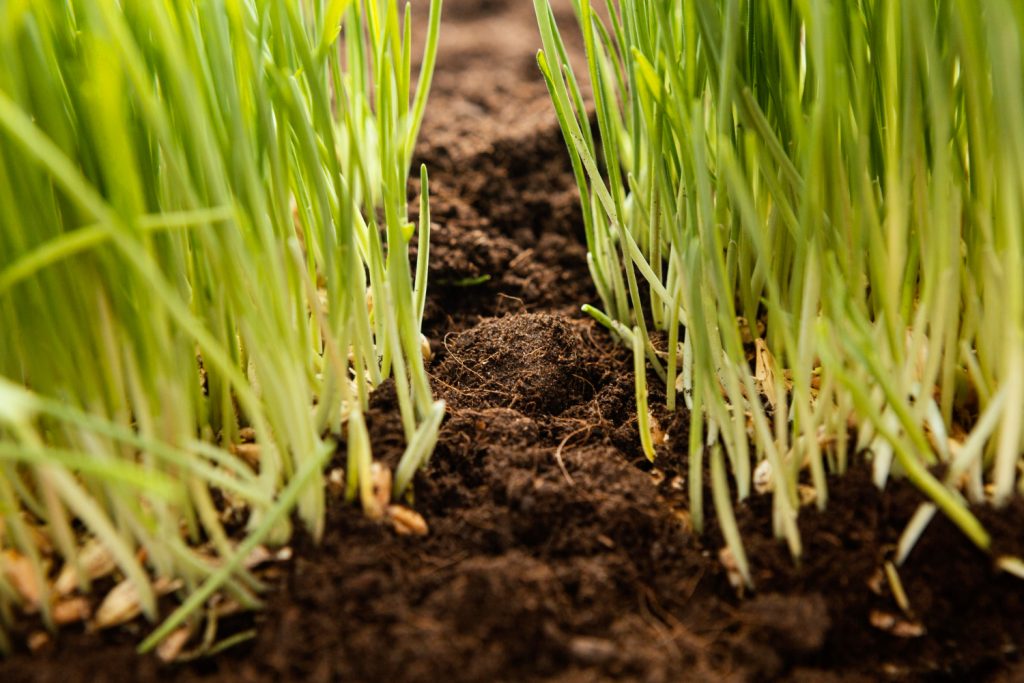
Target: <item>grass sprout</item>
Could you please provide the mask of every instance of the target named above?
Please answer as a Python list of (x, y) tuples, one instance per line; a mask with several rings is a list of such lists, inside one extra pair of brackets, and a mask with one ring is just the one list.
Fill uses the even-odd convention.
[[(851, 452), (867, 452), (879, 487), (891, 476), (907, 477), (982, 550), (991, 538), (969, 509), (969, 503), (1006, 504), (1020, 489), (1024, 450), (1024, 116), (1024, 12), (1011, 0), (917, 2), (850, 0), (819, 2), (731, 0), (573, 0), (583, 41), (593, 120), (548, 0), (534, 0), (544, 47), (538, 55), (581, 190), (590, 271), (602, 302), (591, 315), (636, 349), (666, 381), (668, 407), (690, 409), (690, 493), (694, 525), (702, 528), (703, 471), (709, 459), (719, 525), (745, 580), (750, 582), (730, 503), (750, 496), (754, 470), (769, 474), (775, 532), (801, 554), (796, 518), (806, 475), (819, 508), (828, 503), (828, 475), (846, 472)], [(904, 558), (931, 515), (929, 506), (916, 518), (899, 551)], [(638, 406), (645, 404), (643, 373), (638, 365)], [(668, 340), (664, 365), (654, 345)]]
[[(332, 434), (359, 432), (371, 389), (393, 375), (409, 446), (398, 496), (435, 443), (444, 404), (433, 400), (426, 374), (420, 326), (426, 291), (426, 250), (430, 230), (425, 168), (415, 273), (410, 265), (407, 190), (413, 150), (426, 106), (438, 42), (441, 0), (431, 0), (419, 74), (413, 74), (412, 7), (388, 0), (43, 0), (0, 7), (0, 404), (0, 624), (10, 624), (16, 610), (37, 611), (53, 626), (52, 576), (63, 567), (77, 568), (78, 589), (88, 590), (90, 577), (79, 561), (82, 547), (96, 538), (135, 587), (142, 612), (157, 619), (155, 579), (181, 581), (183, 604), (141, 647), (148, 651), (183, 621), (195, 619), (213, 593), (225, 591), (244, 605), (256, 605), (258, 584), (243, 561), (258, 544), (286, 542), (295, 517), (317, 538), (324, 530), (324, 465), (333, 448)], [(247, 511), (247, 527), (231, 529), (221, 517), (225, 504)], [(31, 576), (12, 578), (14, 565), (32, 567)]]

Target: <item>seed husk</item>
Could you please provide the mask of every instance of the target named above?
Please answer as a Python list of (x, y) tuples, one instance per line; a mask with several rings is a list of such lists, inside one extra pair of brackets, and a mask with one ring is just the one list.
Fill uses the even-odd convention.
[(90, 617), (92, 612), (90, 602), (87, 598), (78, 596), (61, 600), (54, 605), (52, 611), (53, 620), (58, 625), (64, 625), (87, 621)]
[[(91, 581), (104, 577), (115, 570), (116, 564), (112, 555), (103, 543), (94, 538), (87, 542), (79, 552), (78, 559), (82, 571), (87, 579)], [(61, 596), (70, 595), (78, 586), (79, 577), (75, 565), (66, 562), (54, 584), (55, 591)]]
[(434, 356), (429, 339), (425, 335), (421, 334), (420, 339), (421, 351), (424, 361), (428, 364), (432, 362)]
[(371, 466), (371, 476), (373, 488), (373, 495), (380, 510), (386, 509), (390, 503), (392, 490), (392, 473), (389, 467), (375, 460)]
[(157, 647), (156, 652), (157, 657), (162, 661), (166, 663), (170, 663), (176, 661), (181, 655), (185, 647), (195, 631), (191, 625), (187, 624), (181, 626), (175, 630)]
[(51, 644), (51, 638), (49, 634), (44, 631), (33, 631), (28, 637), (26, 642), (29, 649), (33, 654), (38, 653)]
[(414, 535), (421, 536), (426, 535), (429, 531), (427, 524), (423, 517), (418, 513), (408, 508), (398, 505), (392, 505), (387, 508), (388, 514), (388, 518), (394, 530), (400, 535)]
[[(109, 592), (100, 605), (91, 624), (95, 629), (102, 630), (123, 624), (133, 620), (141, 614), (142, 609), (138, 589), (135, 583), (129, 579), (125, 579), (118, 584)], [(162, 596), (179, 589), (182, 585), (181, 581), (160, 577), (153, 582), (153, 588), (155, 593)]]
[(916, 638), (922, 636), (927, 632), (921, 623), (904, 619), (894, 614), (876, 609), (869, 612), (869, 623), (875, 628), (900, 638)]
[(14, 550), (5, 550), (2, 555), (4, 574), (7, 580), (22, 599), (22, 609), (27, 613), (35, 613), (39, 608), (41, 600), (42, 591), (37, 574), (30, 559), (26, 556)]
[(344, 497), (345, 493), (345, 487), (346, 479), (345, 470), (341, 467), (332, 469), (328, 474), (327, 479), (327, 484), (329, 492), (334, 496), (338, 498)]

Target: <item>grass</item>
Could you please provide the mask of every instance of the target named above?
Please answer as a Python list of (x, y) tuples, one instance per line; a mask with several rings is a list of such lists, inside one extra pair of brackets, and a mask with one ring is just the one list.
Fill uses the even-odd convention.
[[(431, 451), (445, 406), (433, 400), (425, 372), (420, 329), (425, 298), (429, 211), (425, 168), (419, 226), (410, 223), (406, 195), (412, 153), (427, 100), (436, 52), (441, 1), (432, 0), (422, 67), (413, 86), (411, 6), (382, 0), (136, 0), (41, 0), (0, 6), (0, 428), (0, 624), (11, 625), (16, 610), (37, 611), (49, 627), (59, 601), (50, 577), (59, 566), (76, 568), (77, 590), (88, 591), (91, 577), (79, 556), (93, 537), (109, 552), (118, 573), (134, 583), (142, 611), (151, 620), (158, 616), (154, 579), (180, 579), (184, 604), (141, 647), (150, 650), (179, 623), (198, 620), (209, 597), (221, 590), (246, 607), (258, 607), (260, 583), (244, 566), (256, 545), (286, 542), (295, 517), (317, 538), (324, 526), (324, 463), (335, 450), (334, 436), (349, 432), (348, 488), (368, 486), (371, 454), (363, 416), (371, 389), (393, 375), (408, 445), (393, 494), (399, 496)], [(221, 516), (225, 505), (247, 511), (245, 529), (226, 527)], [(415, 232), (422, 247), (413, 272), (408, 245)]]
[(590, 100), (585, 99), (547, 0), (534, 0), (543, 42), (538, 61), (551, 93), (581, 191), (590, 269), (602, 306), (586, 308), (647, 363), (637, 363), (637, 404), (645, 421), (645, 365), (666, 383), (668, 407), (690, 409), (689, 490), (693, 523), (702, 529), (704, 470), (709, 460), (718, 519), (745, 581), (751, 581), (731, 507), (751, 495), (756, 472), (760, 488), (773, 491), (773, 526), (797, 558), (803, 550), (796, 522), (805, 472), (819, 508), (828, 502), (828, 475), (846, 472), (852, 454), (866, 453), (880, 488), (892, 476), (907, 477), (932, 500), (915, 517), (901, 542), (901, 561), (937, 509), (949, 517), (978, 547), (988, 550), (991, 538), (969, 509), (971, 504), (1005, 505), (1019, 490), (1024, 451), (1024, 100), (1024, 10), (1011, 0), (901, 2), (897, 0), (708, 0), (573, 2), (586, 50)]

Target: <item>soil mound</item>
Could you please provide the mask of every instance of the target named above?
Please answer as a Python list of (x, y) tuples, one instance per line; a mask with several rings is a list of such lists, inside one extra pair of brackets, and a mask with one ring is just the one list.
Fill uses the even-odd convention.
[(513, 408), (528, 416), (555, 415), (590, 398), (594, 393), (582, 338), (576, 327), (563, 318), (544, 314), (524, 314), (486, 320), (446, 344), (447, 356), (436, 373), (447, 383), (442, 394), (455, 410), (464, 407), (496, 407)]

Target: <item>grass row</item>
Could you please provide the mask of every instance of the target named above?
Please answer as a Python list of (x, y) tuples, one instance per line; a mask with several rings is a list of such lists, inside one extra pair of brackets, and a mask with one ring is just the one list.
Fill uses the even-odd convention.
[[(704, 468), (710, 467), (714, 506), (744, 581), (751, 579), (732, 511), (732, 498), (744, 499), (756, 488), (773, 491), (774, 528), (798, 557), (802, 546), (796, 522), (805, 475), (819, 508), (828, 502), (828, 473), (843, 474), (853, 453), (867, 452), (879, 487), (892, 475), (907, 477), (929, 497), (900, 543), (901, 561), (936, 510), (948, 515), (977, 546), (987, 550), (991, 538), (970, 511), (969, 503), (1004, 505), (1019, 490), (1024, 438), (1024, 8), (1008, 0), (788, 0), (574, 1), (594, 109), (594, 126), (548, 0), (535, 0), (544, 47), (539, 56), (580, 185), (591, 269), (603, 306), (587, 309), (635, 351), (637, 359), (637, 399), (645, 451), (655, 457), (646, 421), (645, 365), (665, 381), (670, 409), (682, 404), (690, 410), (689, 487), (693, 524), (702, 528)], [(654, 330), (665, 333), (667, 352), (655, 345)]]
[[(374, 513), (370, 448), (362, 415), (370, 389), (394, 376), (409, 448), (396, 474), (396, 496), (431, 451), (444, 406), (430, 397), (419, 330), (426, 293), (426, 248), (412, 272), (407, 247), (416, 231), (423, 246), (429, 241), (429, 210), (424, 199), (418, 227), (408, 221), (407, 180), (436, 56), (441, 1), (431, 0), (421, 72), (413, 75), (411, 7), (382, 0), (43, 0), (0, 4), (0, 419), (0, 549), (0, 619), (9, 625), (15, 609), (38, 610), (48, 625), (61, 598), (51, 579), (61, 566), (74, 569), (76, 589), (88, 590), (91, 576), (81, 550), (96, 539), (135, 588), (145, 616), (157, 617), (156, 578), (179, 580), (184, 604), (143, 646), (149, 649), (184, 619), (193, 619), (216, 590), (247, 606), (257, 606), (260, 583), (243, 564), (257, 544), (286, 542), (294, 515), (318, 538), (324, 523), (323, 463), (334, 450), (332, 435), (348, 434), (348, 491)], [(227, 527), (220, 515), (227, 507), (246, 511), (245, 529)]]

